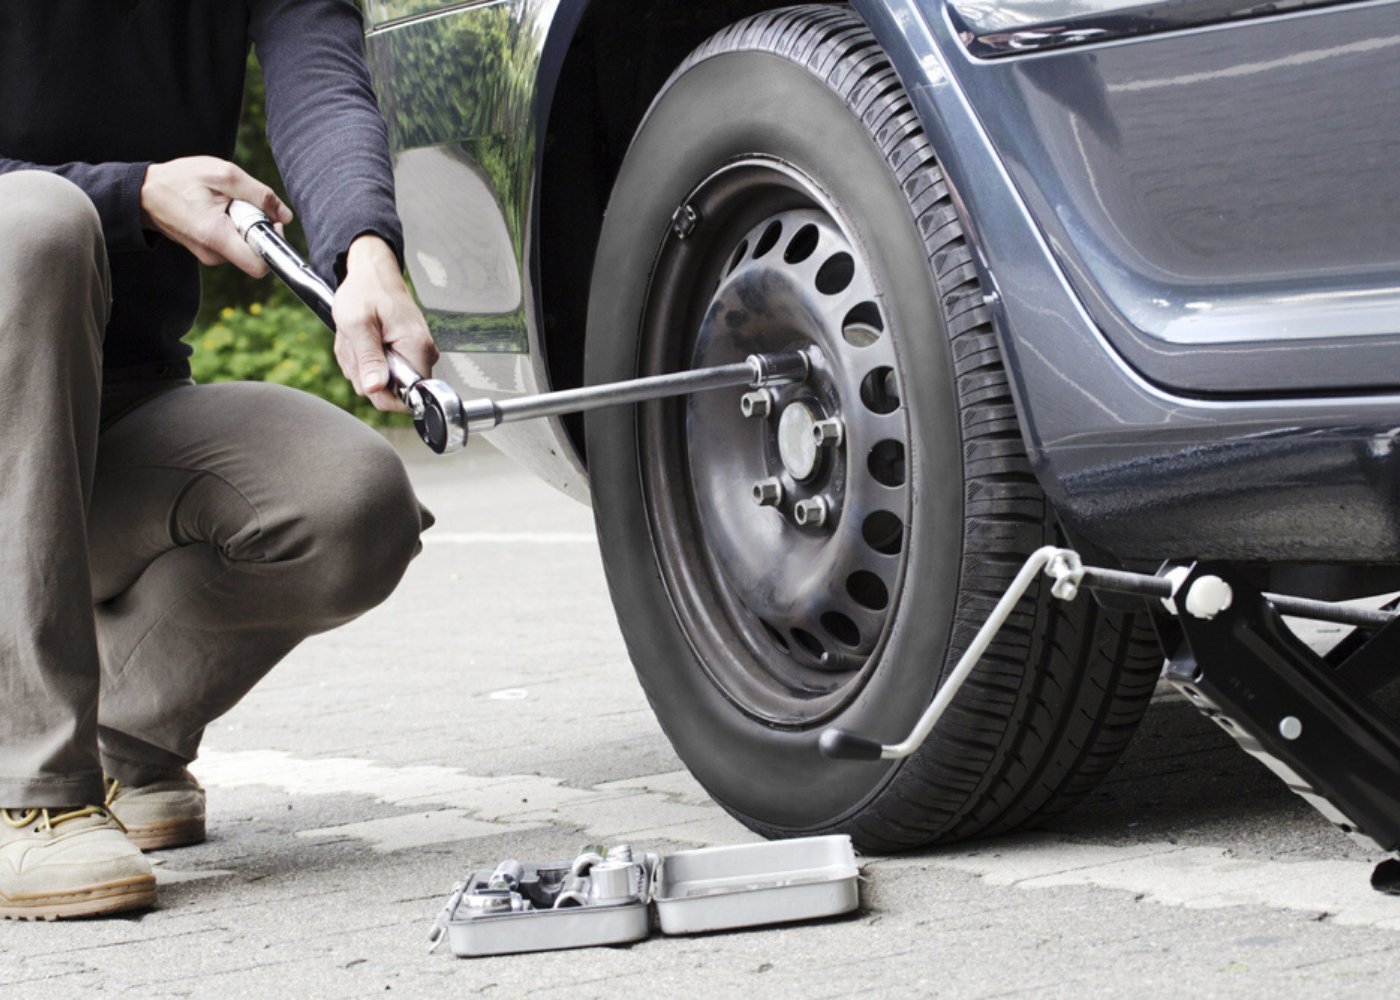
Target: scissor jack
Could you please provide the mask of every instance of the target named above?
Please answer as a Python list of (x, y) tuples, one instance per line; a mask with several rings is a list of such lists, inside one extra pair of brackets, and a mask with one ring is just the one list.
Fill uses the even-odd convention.
[[(892, 745), (834, 728), (822, 734), (821, 750), (831, 758), (866, 760), (898, 759), (912, 754), (931, 732), (1010, 613), (1042, 571), (1052, 579), (1055, 598), (1073, 601), (1082, 588), (1161, 600), (1173, 617), (1159, 632), (1171, 652), (1163, 676), (1191, 702), (1342, 831), (1370, 849), (1392, 853), (1400, 849), (1400, 731), (1369, 698), (1395, 676), (1400, 650), (1400, 614), (1260, 592), (1229, 565), (1206, 563), (1165, 567), (1157, 576), (1086, 567), (1074, 551), (1048, 547), (1033, 553), (907, 739)], [(1325, 656), (1315, 653), (1288, 628), (1284, 615), (1354, 626), (1355, 630)], [(1400, 862), (1389, 860), (1377, 867), (1371, 883), (1380, 891), (1400, 893)]]

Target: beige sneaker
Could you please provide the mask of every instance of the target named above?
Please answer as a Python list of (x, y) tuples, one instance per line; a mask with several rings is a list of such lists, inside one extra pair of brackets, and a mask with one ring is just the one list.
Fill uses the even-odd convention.
[(103, 915), (153, 906), (156, 900), (156, 881), (150, 865), (125, 835), (120, 823), (104, 809), (91, 806), (67, 811), (44, 809), (0, 810), (0, 917), (45, 920)]
[(204, 842), (206, 835), (205, 792), (187, 769), (177, 778), (138, 787), (127, 787), (116, 779), (108, 778), (106, 805), (124, 826), (131, 842), (144, 851), (181, 847)]

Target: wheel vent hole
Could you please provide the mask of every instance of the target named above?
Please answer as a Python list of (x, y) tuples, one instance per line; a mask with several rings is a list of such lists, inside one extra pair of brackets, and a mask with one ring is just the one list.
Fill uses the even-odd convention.
[(860, 395), (863, 403), (872, 412), (883, 415), (892, 413), (898, 409), (900, 404), (894, 371), (889, 367), (879, 367), (868, 374), (861, 385)]
[(788, 642), (784, 636), (771, 624), (765, 620), (761, 620), (761, 624), (765, 631), (773, 642), (781, 648), (785, 653), (790, 651), (790, 647)]
[(867, 544), (878, 553), (886, 555), (897, 555), (902, 550), (904, 527), (902, 521), (893, 513), (885, 511), (876, 511), (867, 517), (863, 523), (862, 534)]
[(847, 579), (847, 592), (862, 607), (872, 611), (884, 611), (889, 605), (889, 591), (879, 576), (867, 571), (857, 571)]
[(858, 647), (861, 640), (861, 634), (855, 623), (847, 615), (834, 611), (824, 613), (821, 619), (822, 625), (831, 636), (844, 645), (853, 648)]
[(819, 229), (815, 225), (809, 224), (800, 229), (789, 243), (784, 254), (784, 259), (788, 264), (796, 265), (810, 258), (817, 248), (820, 238)]
[(760, 259), (775, 247), (781, 236), (783, 228), (781, 222), (774, 220), (766, 229), (755, 246), (753, 253), (753, 259)]
[(888, 439), (878, 443), (870, 452), (868, 466), (870, 473), (877, 482), (888, 487), (899, 487), (905, 484), (905, 455), (903, 443), (895, 440)]
[(792, 637), (800, 648), (809, 655), (820, 662), (824, 662), (828, 655), (825, 648), (819, 640), (809, 632), (800, 628), (793, 628)]
[(878, 307), (874, 302), (867, 301), (859, 304), (848, 313), (843, 323), (843, 335), (847, 342), (856, 347), (867, 347), (877, 343), (884, 331), (883, 320)]
[(747, 240), (743, 240), (737, 249), (733, 257), (727, 273), (732, 273), (742, 262), (748, 252), (750, 245)]
[(855, 274), (855, 261), (849, 253), (841, 252), (828, 259), (821, 267), (816, 277), (816, 287), (820, 293), (830, 296), (838, 295), (851, 285)]

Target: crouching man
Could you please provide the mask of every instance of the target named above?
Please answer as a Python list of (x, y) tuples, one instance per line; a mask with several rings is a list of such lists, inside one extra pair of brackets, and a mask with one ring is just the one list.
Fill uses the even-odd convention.
[(333, 406), (295, 390), (262, 384), (193, 385), (182, 340), (199, 308), (199, 265), (233, 264), (254, 275), (265, 271), (223, 213), (230, 198), (249, 200), (283, 223), (292, 215), (271, 190), (231, 164), (248, 46), (254, 44), (265, 72), (270, 137), (294, 202), (304, 215), (315, 267), (337, 285), (337, 358), (357, 392), (392, 410), (383, 350), (389, 343), (421, 371), (430, 371), (437, 352), (401, 276), (402, 236), (394, 205), (386, 138), (364, 63), (361, 18), (352, 0), (50, 0), (0, 6), (0, 368), (6, 375), (0, 404), (0, 791), (0, 915), (7, 917), (95, 916), (151, 905), (156, 881), (141, 850), (192, 844), (204, 838), (204, 793), (188, 771), (204, 731), (305, 637), (344, 624), (385, 599), (397, 584), (432, 518), (417, 502), (400, 460), (378, 435)]

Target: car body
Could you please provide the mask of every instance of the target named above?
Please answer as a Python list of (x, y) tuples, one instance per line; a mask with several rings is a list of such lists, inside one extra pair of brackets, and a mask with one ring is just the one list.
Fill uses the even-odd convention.
[[(1142, 623), (1164, 610), (1132, 599), (1063, 611), (1035, 588), (919, 756), (872, 770), (817, 762), (822, 726), (901, 737), (937, 691), (1013, 570), (1035, 547), (1067, 540), (1096, 564), (1153, 570), (1165, 560), (1217, 560), (1276, 590), (1331, 598), (1394, 589), (1400, 577), (1400, 200), (1393, 197), (1400, 124), (1388, 110), (1400, 86), (1400, 0), (1170, 0), (854, 0), (849, 4), (584, 0), (370, 0), (367, 50), (390, 129), (412, 280), (446, 359), (441, 373), (466, 391), (516, 395), (742, 358), (748, 350), (803, 349), (812, 361), (809, 381), (769, 400), (761, 419), (705, 397), (501, 429), (494, 442), (560, 489), (594, 503), (610, 590), (637, 674), (676, 750), (704, 786), (739, 818), (767, 836), (846, 830), (877, 850), (1009, 829), (1060, 809), (1111, 767), (1149, 702), (1163, 652)], [(792, 460), (809, 423), (843, 425), (813, 461)]]
[[(1124, 560), (1181, 555), (1267, 561), (1390, 563), (1400, 558), (1394, 439), (1400, 415), (1400, 206), (1392, 187), (1400, 126), (1388, 106), (1400, 86), (1400, 23), (1394, 3), (1296, 2), (1247, 17), (1248, 4), (1203, 0), (1177, 4), (1004, 2), (855, 2), (899, 68), (973, 223), (979, 257), (998, 294), (996, 313), (1037, 475), (1077, 537)], [(659, 3), (636, 15), (623, 4), (539, 1), (372, 3), (368, 50), (392, 131), (414, 283), (435, 321), (450, 373), (472, 392), (527, 393), (580, 384), (580, 321), (561, 299), (579, 289), (566, 254), (588, 262), (617, 145), (646, 105), (636, 93), (610, 119), (595, 105), (591, 119), (616, 145), (588, 155), (559, 116), (578, 114), (568, 88), (572, 59), (636, 60), (649, 30), (677, 53), (726, 20), (764, 4), (718, 5), (708, 19)], [(559, 422), (501, 430), (499, 445), (552, 483), (583, 499), (587, 477), (575, 434)], [(554, 249), (561, 223), (547, 213), (560, 204), (582, 222)], [(628, 73), (657, 86), (669, 60), (658, 53), (659, 69), (631, 65)], [(608, 48), (609, 16), (634, 25)]]

